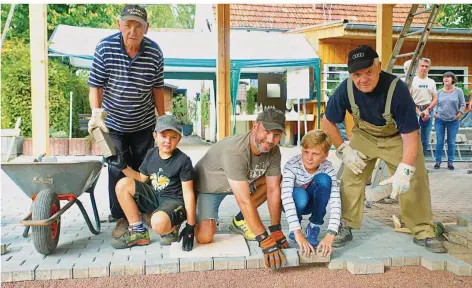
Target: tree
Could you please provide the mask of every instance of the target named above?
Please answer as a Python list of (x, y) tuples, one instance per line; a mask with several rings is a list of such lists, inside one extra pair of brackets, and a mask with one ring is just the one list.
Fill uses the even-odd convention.
[(447, 4), (442, 6), (440, 12), (438, 16), (438, 21), (442, 26), (450, 28), (472, 28), (472, 4)]
[(194, 24), (195, 10), (195, 4), (187, 5), (171, 5), (167, 4), (165, 5), (148, 5), (145, 7), (148, 13), (148, 20), (151, 29), (160, 28), (174, 28), (193, 29)]

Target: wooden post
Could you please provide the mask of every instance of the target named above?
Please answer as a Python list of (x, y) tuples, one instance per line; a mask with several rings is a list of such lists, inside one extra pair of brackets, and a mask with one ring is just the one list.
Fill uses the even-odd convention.
[(230, 4), (217, 4), (217, 22), (218, 44), (217, 69), (217, 116), (218, 120), (217, 123), (217, 141), (221, 140), (226, 137), (231, 135), (231, 109), (230, 86)]
[(382, 69), (385, 69), (387, 66), (393, 50), (392, 40), (393, 30), (392, 32), (393, 22), (393, 9), (394, 5), (390, 4), (377, 4), (377, 19), (376, 42), (376, 50), (379, 55), (379, 58), (381, 62)]
[(33, 156), (37, 156), (43, 153), (49, 154), (49, 126), (48, 93), (48, 54), (47, 31), (47, 4), (29, 4), (30, 42), (31, 68), (31, 85), (32, 107), (32, 129), (33, 151)]

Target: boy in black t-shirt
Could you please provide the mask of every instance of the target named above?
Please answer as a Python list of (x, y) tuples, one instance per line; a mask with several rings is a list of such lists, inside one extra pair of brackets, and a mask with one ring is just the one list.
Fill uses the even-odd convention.
[[(180, 122), (173, 116), (166, 115), (158, 118), (153, 135), (157, 143), (157, 147), (148, 150), (145, 158), (138, 171), (126, 166), (125, 155), (120, 154), (107, 158), (106, 162), (117, 167), (127, 176), (118, 182), (115, 189), (118, 200), (129, 222), (129, 229), (122, 237), (112, 239), (112, 247), (119, 249), (126, 248), (137, 245), (148, 245), (150, 241), (149, 233), (141, 221), (140, 213), (152, 213), (151, 220), (152, 230), (161, 236), (160, 245), (169, 245), (178, 238), (183, 239), (182, 249), (186, 251), (192, 250), (194, 237), (195, 213), (195, 196), (193, 186), (195, 172), (190, 158), (177, 147), (181, 137)], [(187, 219), (186, 228), (178, 235), (180, 225)]]

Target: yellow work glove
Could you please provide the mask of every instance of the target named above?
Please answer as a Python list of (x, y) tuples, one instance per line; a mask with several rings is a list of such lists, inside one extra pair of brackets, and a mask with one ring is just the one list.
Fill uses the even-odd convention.
[(402, 194), (408, 191), (410, 187), (410, 182), (413, 175), (416, 169), (409, 165), (404, 163), (400, 163), (395, 172), (391, 177), (379, 183), (379, 185), (383, 185), (392, 184), (392, 192), (390, 196), (391, 199), (397, 199), (398, 194)]
[(110, 132), (106, 126), (104, 121), (107, 116), (107, 112), (105, 111), (101, 108), (93, 108), (91, 118), (88, 123), (88, 132), (92, 135), (92, 131), (96, 128), (100, 128), (103, 132), (108, 133)]
[(365, 168), (366, 164), (363, 160), (363, 159), (367, 159), (367, 156), (360, 152), (360, 151), (353, 149), (350, 145), (345, 142), (343, 142), (337, 149), (336, 154), (341, 158), (343, 163), (355, 174), (357, 175), (361, 173), (364, 168)]

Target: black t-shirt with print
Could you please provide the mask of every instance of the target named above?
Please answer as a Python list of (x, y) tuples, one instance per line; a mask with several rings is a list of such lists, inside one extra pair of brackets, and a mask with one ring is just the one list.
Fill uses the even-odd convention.
[(167, 197), (177, 199), (183, 199), (183, 194), (181, 181), (187, 181), (194, 180), (195, 174), (191, 159), (179, 149), (175, 149), (171, 157), (167, 159), (161, 159), (158, 152), (158, 146), (149, 150), (148, 151), (144, 160), (139, 169), (142, 174), (150, 177), (148, 184), (150, 184), (155, 190), (159, 197)]

